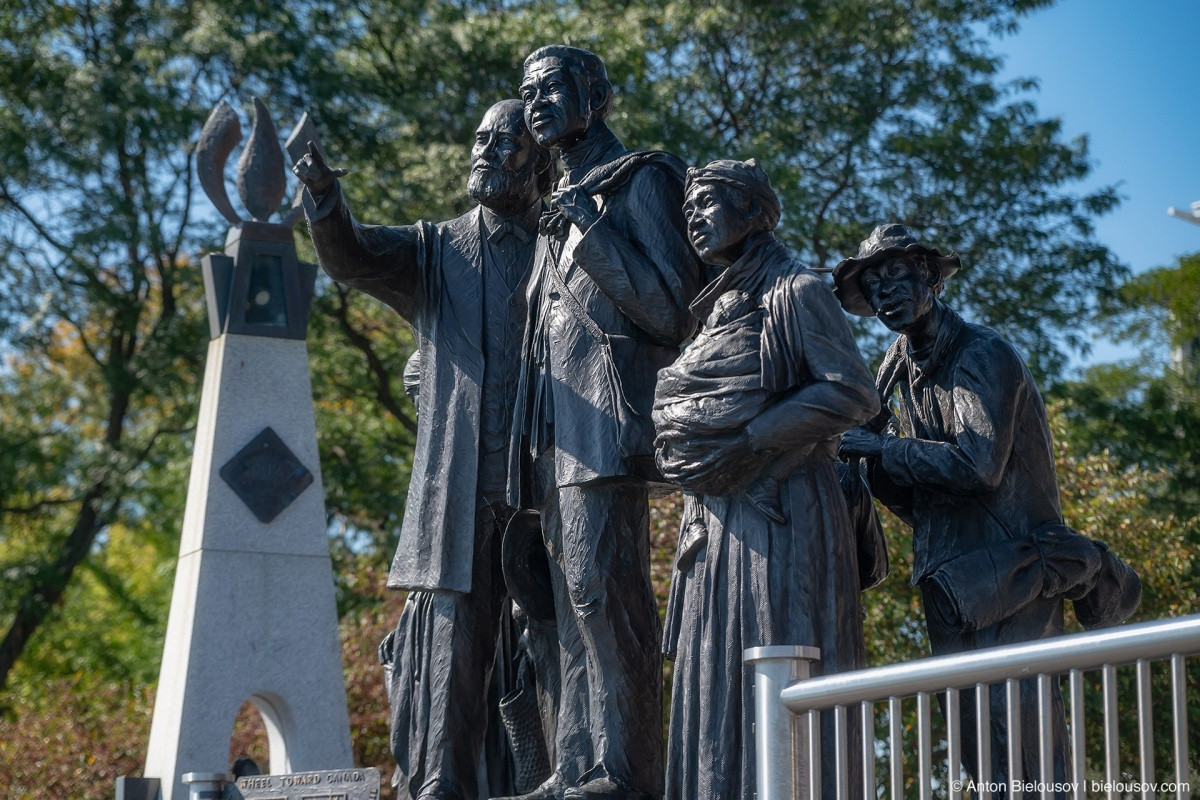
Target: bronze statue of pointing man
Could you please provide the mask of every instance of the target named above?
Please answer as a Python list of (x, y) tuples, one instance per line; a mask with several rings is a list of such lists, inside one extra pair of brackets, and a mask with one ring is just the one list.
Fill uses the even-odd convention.
[(486, 787), (476, 783), (488, 714), (486, 696), (506, 594), (499, 547), (512, 511), (506, 501), (509, 434), (525, 319), (525, 292), (543, 200), (555, 173), (551, 153), (536, 142), (525, 126), (523, 103), (509, 99), (492, 106), (481, 120), (471, 152), (467, 192), (479, 204), (462, 216), (446, 222), (372, 227), (353, 220), (337, 181), (347, 171), (330, 169), (314, 146), (293, 168), (306, 189), (304, 203), (320, 265), (336, 280), (387, 302), (414, 326), (420, 351), (419, 424), (406, 509), (388, 586), (411, 591), (390, 651), (394, 658), (392, 747), (405, 782), (401, 796), (425, 800), (462, 800), (508, 789), (491, 774)]

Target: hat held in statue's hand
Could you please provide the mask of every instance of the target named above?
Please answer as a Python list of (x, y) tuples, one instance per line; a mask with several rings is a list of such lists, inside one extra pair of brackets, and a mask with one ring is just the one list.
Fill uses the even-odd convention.
[(843, 260), (833, 270), (834, 292), (846, 312), (860, 316), (869, 317), (876, 315), (860, 287), (860, 277), (864, 270), (889, 258), (903, 255), (922, 256), (930, 266), (938, 269), (943, 280), (956, 273), (962, 264), (956, 252), (945, 255), (920, 243), (904, 225), (894, 223), (877, 226), (860, 245), (857, 255)]
[(501, 561), (503, 574), (510, 596), (530, 617), (541, 622), (551, 624), (555, 623), (555, 611), (548, 556), (543, 538), (539, 512), (532, 510), (523, 510), (516, 513), (509, 522), (503, 535), (501, 550)]

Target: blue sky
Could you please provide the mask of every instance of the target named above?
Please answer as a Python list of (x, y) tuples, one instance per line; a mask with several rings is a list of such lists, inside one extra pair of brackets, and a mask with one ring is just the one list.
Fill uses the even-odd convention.
[[(1135, 271), (1171, 264), (1178, 255), (1200, 251), (1200, 226), (1166, 215), (1168, 206), (1186, 209), (1200, 198), (1200, 2), (1188, 0), (1065, 0), (1025, 17), (1019, 33), (996, 40), (995, 50), (1006, 56), (1006, 77), (1037, 77), (1041, 88), (1033, 97), (1043, 116), (1060, 117), (1068, 139), (1087, 134), (1095, 170), (1085, 187), (1117, 183), (1124, 198), (1119, 210), (1099, 220), (1096, 235)], [(1138, 351), (1126, 345), (1098, 342), (1089, 361), (1108, 361), (1135, 356)]]

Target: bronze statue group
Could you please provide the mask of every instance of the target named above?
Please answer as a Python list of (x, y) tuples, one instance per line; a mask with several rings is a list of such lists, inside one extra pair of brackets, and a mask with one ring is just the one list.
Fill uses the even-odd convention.
[[(887, 570), (879, 522), (866, 489), (913, 528), (914, 572), (935, 654), (1058, 635), (1066, 597), (1092, 625), (1112, 624), (1130, 614), (1138, 600), (1138, 581), (1103, 546), (1063, 526), (1045, 410), (1023, 359), (994, 331), (966, 322), (937, 299), (960, 260), (922, 245), (902, 225), (882, 225), (833, 272), (833, 285), (795, 259), (773, 234), (782, 210), (765, 171), (754, 161), (721, 160), (691, 170), (671, 153), (628, 150), (606, 124), (614, 93), (600, 58), (576, 47), (541, 47), (525, 60), (519, 100), (503, 100), (485, 112), (472, 147), (467, 192), (479, 204), (453, 221), (370, 227), (352, 219), (334, 171), (315, 148), (296, 165), (316, 253), (329, 276), (383, 300), (412, 324), (419, 347), (410, 371), (419, 422), (408, 500), (388, 586), (409, 591), (401, 622), (381, 648), (389, 684), (399, 797), (414, 800), (468, 800), (514, 796), (526, 800), (750, 799), (754, 791), (753, 702), (742, 650), (771, 644), (819, 647), (815, 675), (865, 667), (861, 593)], [(648, 497), (682, 488), (684, 510), (664, 627), (651, 587)], [(872, 380), (843, 312), (879, 319), (898, 336)], [(1007, 762), (1002, 697), (993, 695), (992, 780), (1003, 781)], [(667, 747), (663, 749), (662, 662), (664, 653), (675, 660)], [(1023, 734), (1025, 775), (1038, 775), (1037, 736)], [(1061, 734), (1054, 752), (1057, 777), (1068, 768)], [(964, 700), (963, 730), (974, 732), (972, 704)], [(1029, 690), (1023, 725), (1037, 726)], [(1055, 693), (1056, 727), (1063, 728), (1062, 701)]]

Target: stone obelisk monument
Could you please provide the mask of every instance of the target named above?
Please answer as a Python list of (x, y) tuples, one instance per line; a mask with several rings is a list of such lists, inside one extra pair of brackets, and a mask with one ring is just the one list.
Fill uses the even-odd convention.
[[(183, 773), (226, 771), (234, 718), (247, 700), (262, 713), (268, 733), (271, 773), (352, 767), (347, 711), (305, 338), (316, 267), (298, 262), (292, 234), (299, 209), (286, 213), (280, 223), (267, 221), (281, 206), (286, 186), (283, 157), (274, 127), (262, 102), (255, 100), (253, 129), (238, 164), (238, 191), (251, 219), (243, 221), (232, 208), (224, 185), (225, 160), (243, 135), (235, 113), (222, 101), (205, 124), (196, 153), (199, 182), (231, 226), (224, 253), (204, 257), (203, 266), (211, 333), (177, 570), (144, 775), (161, 781), (163, 800), (187, 798)], [(316, 137), (306, 118), (288, 140), (289, 151)]]

